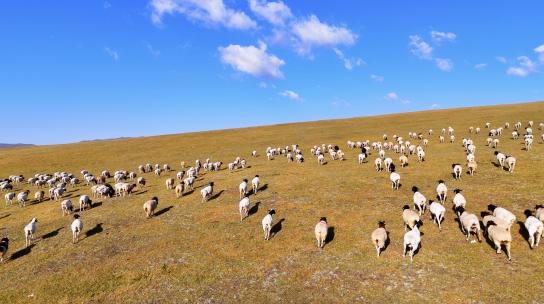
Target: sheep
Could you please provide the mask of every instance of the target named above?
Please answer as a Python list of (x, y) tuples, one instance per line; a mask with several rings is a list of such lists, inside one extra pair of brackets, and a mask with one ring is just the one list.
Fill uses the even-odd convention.
[(138, 186), (143, 187), (146, 185), (146, 181), (144, 177), (139, 177), (137, 180), (137, 182)]
[(513, 131), (512, 134), (512, 139), (518, 139), (519, 137), (519, 132), (517, 131)]
[(466, 235), (466, 240), (469, 241), (471, 233), (476, 235), (479, 242), (481, 242), (480, 231), (481, 229), (479, 221), (476, 215), (468, 212), (462, 207), (456, 207), (455, 210), (459, 218), (461, 224), (461, 228), (462, 232)]
[(414, 193), (413, 198), (414, 206), (419, 212), (420, 217), (425, 211), (426, 203), (427, 200), (425, 196), (421, 193), (419, 191), (418, 187), (414, 186), (412, 188), (413, 193)]
[(86, 210), (88, 208), (86, 207), (91, 208), (92, 206), (92, 201), (89, 197), (88, 195), (81, 195), (79, 199), (79, 207), (80, 205), (79, 211), (81, 212)]
[(375, 163), (374, 161), (376, 171), (381, 171), (382, 169), (382, 163), (383, 163), (381, 159), (382, 158), (376, 158)]
[(44, 191), (37, 191), (36, 193), (35, 191), (34, 197), (37, 202), (41, 202), (44, 199), (45, 193)]
[(81, 232), (83, 228), (83, 223), (81, 220), (79, 215), (77, 214), (74, 215), (74, 220), (71, 225), (72, 234), (73, 238), (72, 239), (72, 243), (76, 244), (79, 240), (79, 235)]
[(458, 207), (461, 207), (466, 208), (466, 201), (465, 197), (461, 194), (462, 189), (454, 189), (454, 193), (455, 193), (453, 200), (453, 203), (454, 209)]
[(459, 164), (452, 164), (452, 169), (454, 177), (456, 180), (460, 180), (461, 178), (461, 174), (463, 170), (461, 165)]
[(491, 144), (493, 140), (492, 138), (487, 138), (486, 141), (487, 146), (491, 147)]
[(246, 196), (240, 200), (239, 205), (240, 221), (243, 221), (243, 219), (249, 216), (249, 211), (250, 201), (249, 197)]
[(376, 249), (377, 255), (377, 257), (379, 257), (381, 253), (381, 252), (385, 247), (388, 241), (388, 233), (385, 227), (385, 222), (383, 221), (379, 221), (378, 224), (378, 228), (374, 230), (371, 234), (371, 240)]
[(245, 195), (246, 197), (248, 181), (247, 179), (243, 179), (239, 186), (239, 190), (240, 198), (241, 200)]
[(322, 217), (318, 223), (316, 225), (314, 230), (316, 239), (317, 241), (317, 247), (322, 249), (324, 247), (327, 236), (328, 230), (328, 225), (326, 217)]
[(423, 150), (419, 150), (417, 153), (418, 158), (418, 162), (422, 162), (425, 161), (425, 151)]
[(52, 189), (54, 190), (53, 191), (53, 198), (57, 201), (61, 198), (66, 190), (63, 186)]
[(207, 202), (210, 198), (212, 196), (214, 183), (212, 182), (210, 182), (206, 187), (201, 190), (201, 194), (202, 198), (201, 202)]
[(440, 232), (441, 230), (441, 222), (443, 221), (446, 209), (445, 208), (442, 204), (430, 200), (429, 203), (430, 218), (438, 225)]
[(253, 158), (254, 157), (257, 157), (257, 151), (255, 150), (253, 150), (251, 154)]
[(531, 210), (525, 210), (525, 214), (527, 218), (524, 225), (528, 233), (528, 239), (531, 249), (539, 245), (540, 239), (543, 234), (544, 228), (544, 224), (537, 218), (533, 215)]
[(178, 198), (182, 197), (185, 189), (185, 183), (181, 182), (175, 187), (176, 198)]
[(394, 172), (393, 171), (390, 175), (390, 180), (392, 184), (392, 188), (395, 190), (398, 190), (400, 186), (400, 175), (398, 173)]
[(260, 181), (259, 175), (255, 175), (255, 176), (252, 180), (252, 185), (253, 193), (256, 195), (259, 189)]
[(437, 194), (440, 202), (443, 204), (445, 203), (447, 197), (447, 193), (448, 189), (443, 180), (439, 180), (436, 189)]
[(508, 231), (510, 231), (511, 227), (511, 223), (501, 218), (495, 216), (489, 212), (484, 210), (481, 214), (483, 226), (486, 227), (488, 222), (491, 221), (495, 222), (496, 225), (503, 228)]
[(9, 202), (9, 205), (11, 205), (14, 198), (15, 198), (16, 194), (17, 193), (12, 192), (8, 192), (5, 196), (5, 206), (7, 207)]
[(418, 213), (410, 209), (409, 205), (404, 205), (403, 208), (402, 218), (403, 217), (405, 232), (407, 228), (413, 229), (420, 221), (420, 217)]
[(160, 168), (156, 168), (154, 172), (157, 177), (159, 177), (161, 175), (162, 171)]
[(544, 205), (536, 205), (535, 208), (536, 209), (535, 213), (535, 217), (539, 219), (540, 221), (544, 222)]
[(411, 262), (413, 262), (413, 257), (415, 252), (419, 247), (421, 240), (421, 234), (417, 225), (415, 225), (411, 230), (405, 233), (403, 240), (403, 256), (404, 258), (408, 252), (409, 257), (410, 255)]
[(498, 138), (496, 138), (492, 140), (492, 145), (491, 145), (495, 150), (498, 146), (499, 142), (500, 142)]
[(527, 139), (526, 137), (524, 141), (525, 145), (525, 150), (527, 151), (531, 150), (533, 142), (533, 138), (529, 137)]
[(3, 263), (5, 255), (6, 255), (9, 248), (9, 239), (5, 235), (0, 241), (0, 263)]
[(503, 228), (498, 226), (495, 222), (489, 221), (486, 226), (487, 230), (487, 235), (490, 241), (493, 242), (496, 249), (496, 253), (499, 254), (501, 253), (501, 246), (504, 245), (505, 247), (505, 251), (509, 261), (511, 261), (511, 253), (510, 251), (512, 239), (510, 232)]
[(183, 182), (185, 185), (185, 189), (188, 189), (193, 190), (194, 188), (194, 183), (196, 179), (196, 177), (192, 176), (189, 177), (183, 180)]
[[(508, 223), (510, 227), (509, 228), (514, 224), (516, 220), (516, 216), (513, 213), (502, 207), (497, 207), (496, 205), (490, 204), (487, 207), (488, 210), (493, 213), (493, 216), (500, 218), (504, 220)], [(506, 229), (509, 230), (511, 229)]]
[(32, 220), (24, 227), (24, 231), (26, 243), (27, 248), (28, 247), (34, 239), (34, 235), (36, 232), (37, 228), (37, 224), (38, 220), (36, 218), (32, 218)]
[(269, 240), (272, 227), (272, 224), (273, 216), (276, 212), (275, 213), (275, 209), (269, 209), (267, 214), (262, 220), (262, 226), (264, 233), (264, 240)]
[(325, 163), (325, 159), (323, 154), (319, 154), (317, 158), (318, 165), (324, 165)]
[(467, 164), (467, 165), (469, 172), (469, 173), (472, 177), (476, 171), (477, 167), (477, 163), (474, 161), (469, 161)]
[(150, 218), (155, 215), (154, 214), (156, 209), (159, 201), (157, 197), (152, 197), (150, 200), (144, 203), (143, 208), (147, 218), (149, 219)]
[(168, 190), (172, 190), (174, 188), (174, 184), (175, 182), (174, 178), (170, 178), (165, 181), (166, 189)]
[(61, 210), (63, 217), (66, 214), (70, 214), (73, 210), (73, 205), (71, 201), (69, 200), (64, 200), (61, 204)]
[(504, 167), (505, 162), (506, 158), (506, 155), (498, 151), (495, 151), (494, 154), (495, 155), (499, 165), (500, 165), (501, 169), (505, 168)]
[(408, 165), (408, 159), (406, 155), (401, 155), (399, 158), (400, 164), (401, 162), (401, 167), (406, 167), (404, 166)]
[(440, 143), (444, 143), (445, 141), (445, 139), (443, 135), (440, 135), (439, 137), (439, 141)]
[(512, 174), (515, 168), (516, 162), (516, 158), (512, 156), (507, 156), (505, 160), (508, 166), (508, 171)]
[[(358, 162), (359, 164), (363, 164), (363, 163), (366, 158), (366, 154), (362, 153), (361, 152), (358, 156)], [(380, 160), (381, 162), (381, 159)]]
[(389, 158), (385, 158), (384, 163), (384, 164), (386, 168), (386, 172), (391, 172), (392, 165), (393, 163), (392, 159), (388, 157)]
[(452, 135), (450, 137), (450, 143), (454, 143), (455, 141), (455, 137), (456, 136)]
[(28, 200), (28, 196), (30, 192), (31, 191), (27, 190), (22, 192), (21, 192), (17, 195), (17, 199), (18, 203), (24, 207), (25, 205), (26, 207), (26, 201)]

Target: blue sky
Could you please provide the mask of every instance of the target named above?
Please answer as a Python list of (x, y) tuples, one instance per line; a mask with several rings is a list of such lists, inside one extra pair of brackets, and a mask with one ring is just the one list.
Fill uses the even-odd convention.
[(0, 142), (19, 142), (41, 144), (64, 143), (88, 139), (152, 135), (268, 124), (466, 106), (544, 100), (544, 1), (380, 1), (198, 0), (53, 1), (31, 0), (27, 1), (1, 1), (0, 6), (0, 102), (5, 130), (0, 137)]

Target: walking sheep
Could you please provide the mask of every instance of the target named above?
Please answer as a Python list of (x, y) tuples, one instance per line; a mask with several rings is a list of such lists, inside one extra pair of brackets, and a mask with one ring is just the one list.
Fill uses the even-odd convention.
[(405, 257), (407, 253), (410, 257), (411, 262), (413, 262), (413, 257), (415, 252), (419, 247), (421, 240), (421, 234), (417, 225), (416, 225), (409, 231), (405, 233), (403, 240), (403, 257)]
[(206, 187), (201, 190), (202, 201), (200, 202), (207, 202), (210, 198), (212, 196), (214, 183), (212, 182), (210, 182)]
[(527, 218), (524, 225), (528, 233), (528, 239), (531, 249), (539, 245), (540, 239), (543, 234), (544, 228), (544, 224), (537, 218), (533, 215), (531, 210), (525, 210), (525, 214)]
[(316, 225), (314, 230), (316, 239), (317, 241), (317, 247), (322, 249), (324, 247), (327, 236), (328, 230), (328, 225), (326, 217), (322, 217), (318, 223)]
[(414, 191), (413, 200), (415, 208), (419, 211), (419, 215), (421, 216), (425, 211), (426, 203), (427, 200), (425, 196), (421, 193), (419, 191), (418, 187), (414, 186), (412, 188), (413, 193)]
[(72, 243), (76, 244), (79, 240), (79, 235), (83, 228), (83, 223), (81, 220), (79, 215), (77, 214), (74, 215), (74, 220), (71, 225), (72, 235), (73, 235), (72, 242)]
[(268, 213), (263, 219), (262, 222), (262, 226), (264, 233), (264, 238), (265, 240), (269, 240), (272, 226), (272, 222), (273, 218), (272, 216), (276, 213), (274, 209), (270, 209), (269, 208)]
[(430, 218), (438, 225), (440, 232), (441, 230), (441, 222), (443, 221), (446, 209), (445, 208), (442, 204), (430, 200), (429, 203)]
[(152, 199), (144, 203), (143, 208), (147, 218), (151, 218), (151, 216), (153, 216), (156, 209), (158, 205), (158, 199), (157, 197), (153, 197)]
[(510, 232), (503, 228), (498, 226), (492, 221), (487, 222), (487, 235), (490, 241), (493, 242), (496, 249), (496, 253), (499, 254), (501, 253), (501, 246), (504, 245), (505, 247), (505, 251), (509, 261), (511, 260), (511, 253), (510, 251), (512, 239)]
[(36, 232), (37, 228), (37, 224), (38, 220), (36, 218), (32, 218), (32, 219), (29, 224), (28, 224), (24, 227), (24, 231), (26, 243), (27, 248), (28, 247), (34, 239), (34, 235)]
[(442, 204), (444, 204), (446, 200), (447, 196), (447, 192), (448, 190), (443, 180), (439, 180), (438, 183), (436, 190), (439, 200)]
[(243, 221), (244, 218), (248, 217), (249, 213), (250, 201), (249, 197), (245, 196), (247, 197), (242, 198), (239, 203), (239, 211), (241, 219), (239, 220)]
[(377, 257), (379, 257), (381, 252), (385, 247), (388, 240), (388, 233), (385, 228), (385, 222), (383, 221), (379, 221), (378, 224), (378, 228), (373, 231), (371, 235), (371, 238), (372, 242), (376, 249), (377, 255)]
[(259, 175), (255, 175), (255, 176), (252, 180), (252, 185), (253, 193), (256, 194), (259, 189), (260, 181)]

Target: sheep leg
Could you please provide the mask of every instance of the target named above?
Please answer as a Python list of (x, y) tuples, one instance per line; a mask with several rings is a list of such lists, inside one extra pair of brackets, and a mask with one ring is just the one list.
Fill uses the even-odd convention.
[(511, 245), (509, 241), (508, 243), (505, 244), (505, 251), (509, 261), (513, 258), (511, 258), (510, 247)]

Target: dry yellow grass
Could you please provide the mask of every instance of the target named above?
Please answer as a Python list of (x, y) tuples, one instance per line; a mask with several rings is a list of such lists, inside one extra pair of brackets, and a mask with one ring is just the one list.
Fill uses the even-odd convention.
[[(0, 177), (21, 173), (26, 177), (41, 172), (67, 171), (77, 174), (84, 168), (96, 174), (105, 169), (137, 171), (139, 163), (169, 163), (175, 170), (158, 178), (151, 173), (144, 174), (149, 186), (130, 197), (95, 201), (95, 207), (80, 214), (85, 226), (80, 243), (71, 245), (70, 216), (61, 217), (60, 202), (47, 201), (21, 208), (15, 205), (0, 209), (0, 229), (9, 228), (11, 258), (0, 266), (0, 303), (179, 303), (190, 302), (217, 303), (240, 302), (244, 303), (375, 302), (430, 302), (537, 303), (543, 300), (544, 247), (531, 251), (520, 231), (522, 224), (516, 224), (513, 230), (512, 263), (503, 255), (497, 255), (488, 243), (470, 244), (465, 241), (452, 211), (450, 196), (442, 232), (424, 216), (422, 247), (412, 263), (402, 256), (402, 205), (412, 202), (411, 186), (416, 184), (428, 198), (433, 197), (437, 179), (444, 179), (450, 190), (460, 187), (468, 201), (468, 210), (479, 214), (491, 202), (514, 211), (520, 221), (524, 221), (523, 210), (544, 201), (544, 146), (538, 138), (531, 152), (522, 151), (522, 140), (511, 140), (509, 129), (500, 138), (499, 149), (519, 159), (513, 175), (494, 167), (493, 150), (485, 145), (487, 120), (494, 126), (534, 120), (536, 135), (542, 133), (536, 127), (544, 118), (544, 102), (487, 107), (446, 110), (175, 135), (51, 146), (29, 147), (0, 150)], [(408, 131), (425, 132), (434, 128), (425, 163), (416, 163), (414, 155), (406, 168), (397, 167), (402, 185), (398, 192), (391, 189), (388, 173), (374, 171), (375, 151), (364, 165), (357, 165), (358, 150), (346, 149), (346, 140), (380, 140), (383, 133), (407, 136)], [(195, 192), (176, 200), (174, 191), (167, 191), (164, 182), (167, 177), (174, 177), (181, 160), (192, 165), (197, 158), (231, 162), (237, 155), (246, 158), (250, 168), (233, 172), (226, 170), (205, 173), (197, 180)], [(482, 127), (482, 133), (472, 136), (477, 146), (478, 173), (473, 177), (464, 174), (460, 182), (451, 177), (451, 163), (466, 163), (461, 139), (468, 136), (468, 126)], [(238, 212), (238, 185), (243, 177), (251, 178), (258, 173), (267, 188), (251, 198), (252, 207), (259, 202), (257, 211), (240, 223)], [(267, 162), (264, 150), (269, 146), (283, 146), (295, 143), (301, 146), (306, 159), (304, 164), (288, 163), (283, 156)], [(322, 143), (339, 145), (346, 153), (346, 161), (331, 161), (320, 167), (309, 152), (310, 147)], [(369, 238), (378, 220), (386, 220), (392, 243), (378, 260)], [(334, 238), (320, 251), (316, 247), (313, 229), (321, 216), (326, 216), (334, 231)], [(276, 208), (277, 233), (268, 243), (262, 239), (261, 219), (271, 207)], [(31, 248), (24, 249), (23, 227), (33, 217), (39, 218), (37, 240)], [(160, 198), (157, 217), (146, 219), (141, 205), (154, 194)], [(199, 189), (213, 180), (220, 195), (207, 203), (200, 203)], [(438, 132), (450, 125), (456, 129), (456, 144), (438, 144)], [(88, 186), (70, 187), (67, 196), (75, 200), (82, 194), (90, 194)], [(255, 148), (260, 156), (254, 159), (249, 155)], [(387, 152), (394, 160), (398, 164), (398, 154)], [(30, 188), (23, 184), (17, 190)]]

